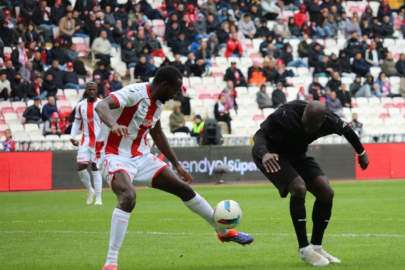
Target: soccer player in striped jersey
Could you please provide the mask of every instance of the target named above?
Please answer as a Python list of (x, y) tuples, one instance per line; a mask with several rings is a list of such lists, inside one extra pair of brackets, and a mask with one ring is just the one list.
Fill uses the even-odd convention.
[[(100, 173), (97, 168), (96, 163), (95, 144), (96, 146), (96, 136), (100, 131), (101, 122), (99, 117), (95, 110), (95, 108), (101, 100), (97, 98), (97, 84), (92, 81), (86, 84), (86, 91), (87, 99), (84, 99), (78, 103), (76, 107), (75, 120), (72, 127), (71, 134), (71, 141), (73, 145), (80, 146), (77, 156), (78, 174), (83, 184), (87, 189), (88, 193), (87, 204), (93, 204), (94, 195), (96, 195), (95, 205), (102, 205), (101, 193), (102, 189), (102, 179)], [(83, 122), (83, 134), (81, 142), (74, 139), (80, 127)], [(94, 190), (91, 184), (90, 176), (87, 170), (88, 164), (91, 164), (92, 176), (93, 174)]]
[[(118, 91), (112, 93), (104, 100), (97, 105), (96, 110), (103, 122), (101, 132), (97, 137), (96, 150), (98, 167), (100, 168), (103, 179), (107, 181), (118, 199), (118, 205), (114, 210), (112, 216), (109, 249), (106, 263), (102, 269), (117, 270), (118, 253), (124, 239), (127, 230), (130, 214), (135, 206), (136, 193), (132, 184), (152, 187), (178, 196), (189, 209), (203, 218), (217, 231), (220, 241), (225, 242), (232, 241), (243, 245), (253, 243), (253, 236), (233, 230), (219, 229), (214, 220), (212, 207), (197, 193), (188, 185), (192, 180), (192, 176), (180, 165), (161, 128), (160, 120), (163, 104), (174, 97), (176, 93), (182, 86), (182, 75), (177, 69), (171, 66), (159, 68), (152, 83), (148, 84), (142, 83), (129, 85)], [(146, 141), (149, 132), (157, 147), (173, 165), (179, 177), (161, 160), (150, 153), (150, 149)]]

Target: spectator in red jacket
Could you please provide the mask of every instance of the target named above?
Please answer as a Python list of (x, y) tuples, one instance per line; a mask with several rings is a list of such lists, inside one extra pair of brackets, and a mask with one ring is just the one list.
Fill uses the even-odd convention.
[(192, 22), (194, 23), (197, 19), (197, 12), (195, 12), (195, 8), (194, 5), (190, 4), (189, 4), (187, 8), (186, 14), (184, 14), (188, 17), (188, 21), (189, 23)]
[(299, 27), (301, 28), (303, 24), (308, 22), (307, 9), (305, 5), (301, 5), (300, 8), (300, 12), (296, 13), (294, 16), (295, 20), (295, 24)]
[(241, 44), (238, 40), (238, 35), (237, 33), (233, 33), (231, 37), (227, 42), (226, 49), (225, 57), (227, 57), (227, 58), (232, 56), (241, 57), (243, 54), (243, 49)]

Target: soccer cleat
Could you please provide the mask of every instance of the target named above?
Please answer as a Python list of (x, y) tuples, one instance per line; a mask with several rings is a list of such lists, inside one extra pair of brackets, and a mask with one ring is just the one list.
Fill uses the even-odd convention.
[(300, 258), (304, 261), (313, 266), (326, 266), (329, 264), (329, 260), (323, 256), (316, 252), (309, 246), (300, 249), (299, 254)]
[(103, 265), (102, 270), (118, 270), (118, 266), (116, 265), (110, 265), (108, 266), (104, 266)]
[(94, 205), (102, 205), (102, 200), (100, 199), (96, 199)]
[(93, 203), (93, 201), (95, 194), (94, 189), (93, 191), (88, 193), (87, 202), (85, 202), (89, 205)]
[(234, 242), (238, 243), (242, 245), (247, 245), (251, 244), (254, 240), (253, 236), (250, 235), (245, 233), (239, 232), (233, 229), (230, 229), (228, 233), (224, 236), (220, 236), (222, 235), (218, 234), (218, 237), (221, 242)]
[(330, 263), (341, 263), (341, 261), (337, 258), (334, 257), (328, 253), (322, 248), (318, 248), (320, 249), (314, 249), (315, 252), (321, 255), (327, 259), (328, 259)]

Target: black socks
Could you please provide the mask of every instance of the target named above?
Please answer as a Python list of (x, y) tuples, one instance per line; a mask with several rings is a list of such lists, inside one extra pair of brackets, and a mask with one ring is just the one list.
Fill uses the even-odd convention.
[(300, 198), (292, 196), (290, 198), (290, 212), (293, 223), (296, 233), (299, 244), (299, 248), (302, 248), (308, 246), (309, 244), (307, 236), (306, 223), (306, 215), (305, 202), (305, 198)]
[(331, 216), (332, 204), (333, 203), (324, 203), (318, 200), (316, 200), (314, 206), (312, 215), (313, 225), (313, 230), (312, 235), (311, 244), (316, 245), (321, 245), (324, 233), (325, 230), (329, 222)]

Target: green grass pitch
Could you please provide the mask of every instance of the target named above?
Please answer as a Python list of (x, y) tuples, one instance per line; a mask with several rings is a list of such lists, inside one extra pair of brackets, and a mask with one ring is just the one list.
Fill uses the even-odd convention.
[[(153, 189), (141, 189), (137, 191), (137, 205), (131, 216), (127, 235), (119, 256), (119, 269), (231, 270), (240, 269), (252, 270), (301, 269), (312, 268), (298, 258), (297, 246), (289, 213), (289, 199), (281, 199), (273, 185), (247, 185), (243, 186), (216, 186), (196, 187), (197, 191), (213, 206), (222, 199), (233, 199), (241, 204), (244, 214), (239, 230), (253, 234), (256, 240), (252, 245), (244, 247), (234, 243), (221, 243), (212, 230), (203, 220), (189, 210), (174, 196)], [(103, 206), (86, 206), (86, 191), (15, 193), (0, 193), (0, 269), (48, 269), (100, 269), (105, 261), (108, 246), (111, 214), (116, 204), (116, 199), (110, 190), (103, 190)], [(326, 266), (335, 269), (384, 269), (405, 269), (405, 216), (404, 199), (405, 181), (382, 181), (378, 182), (334, 182), (335, 196), (333, 214), (323, 242), (325, 250), (342, 260), (342, 264)], [(306, 201), (308, 221), (310, 220), (314, 198), (309, 194)], [(308, 234), (312, 225), (308, 222)]]

